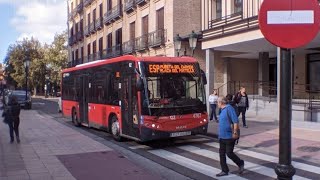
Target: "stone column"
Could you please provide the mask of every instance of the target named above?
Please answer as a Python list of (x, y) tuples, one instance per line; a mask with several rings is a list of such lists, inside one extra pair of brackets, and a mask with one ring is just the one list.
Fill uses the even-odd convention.
[(215, 84), (214, 77), (215, 68), (214, 65), (214, 50), (212, 49), (206, 49), (206, 75), (207, 79), (206, 92), (207, 107), (208, 113), (210, 110), (209, 104), (208, 102), (208, 98), (214, 88), (214, 82)]
[(259, 54), (258, 67), (259, 65), (258, 72), (258, 78), (259, 80), (262, 84), (262, 86), (259, 85), (259, 95), (264, 96), (270, 95), (269, 94), (269, 59), (269, 53), (267, 52), (260, 52)]

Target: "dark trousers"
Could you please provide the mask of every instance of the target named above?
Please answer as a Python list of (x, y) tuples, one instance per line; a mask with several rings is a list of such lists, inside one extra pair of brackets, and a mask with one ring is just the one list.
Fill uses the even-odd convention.
[(219, 142), (220, 146), (219, 151), (220, 159), (220, 163), (222, 171), (228, 173), (229, 171), (229, 169), (227, 165), (226, 159), (226, 155), (239, 167), (244, 164), (244, 161), (239, 158), (233, 151), (234, 150), (235, 140), (231, 139), (220, 139)]
[(213, 119), (213, 115), (216, 121), (217, 119), (216, 111), (217, 105), (215, 104), (210, 104), (211, 110), (210, 120), (211, 120)]
[(238, 107), (239, 113), (239, 117), (241, 113), (242, 114), (242, 118), (243, 126), (246, 126), (246, 116), (245, 118), (246, 111), (246, 107)]
[(11, 141), (15, 140), (14, 139), (14, 132), (17, 138), (18, 140), (19, 138), (19, 127), (20, 121), (18, 120), (13, 120), (15, 121), (10, 121), (8, 122), (9, 130)]

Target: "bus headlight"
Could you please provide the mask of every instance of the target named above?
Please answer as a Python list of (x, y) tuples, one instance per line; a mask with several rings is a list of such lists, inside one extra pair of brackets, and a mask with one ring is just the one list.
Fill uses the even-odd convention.
[(205, 119), (202, 120), (205, 122), (207, 122), (207, 120)]
[(155, 128), (157, 126), (154, 124), (152, 124), (152, 128)]

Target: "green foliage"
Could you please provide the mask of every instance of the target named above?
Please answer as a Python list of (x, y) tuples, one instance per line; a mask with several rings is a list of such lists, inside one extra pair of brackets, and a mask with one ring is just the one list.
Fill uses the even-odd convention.
[(5, 64), (5, 71), (7, 84), (9, 84), (19, 88), (25, 87), (25, 80), (26, 74), (24, 65), (24, 61), (28, 59), (30, 60), (29, 75), (28, 87), (30, 89), (34, 88), (43, 89), (45, 82), (45, 78), (46, 76), (50, 77), (50, 82), (59, 82), (61, 77), (60, 74), (62, 69), (66, 68), (67, 64), (67, 33), (63, 31), (63, 33), (55, 35), (54, 40), (50, 45), (45, 44), (43, 45), (36, 39), (33, 38), (29, 39), (24, 39), (21, 41), (17, 41), (16, 43), (9, 46), (7, 51), (7, 55), (4, 62)]

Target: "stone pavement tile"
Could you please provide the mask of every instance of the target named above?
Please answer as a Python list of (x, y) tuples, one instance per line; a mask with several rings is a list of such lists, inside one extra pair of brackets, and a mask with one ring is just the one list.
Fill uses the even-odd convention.
[(62, 165), (59, 166), (51, 167), (48, 169), (50, 173), (54, 178), (57, 177), (68, 177), (72, 176), (70, 172)]
[(29, 174), (31, 180), (51, 180), (54, 178), (48, 173), (33, 173)]
[(27, 176), (24, 175), (16, 175), (14, 176), (8, 176), (8, 180), (31, 180), (28, 174)]
[(22, 170), (20, 170), (8, 171), (6, 172), (7, 176), (12, 176), (21, 175), (28, 176), (28, 173), (26, 169)]
[(77, 180), (73, 177), (54, 177), (53, 180)]

